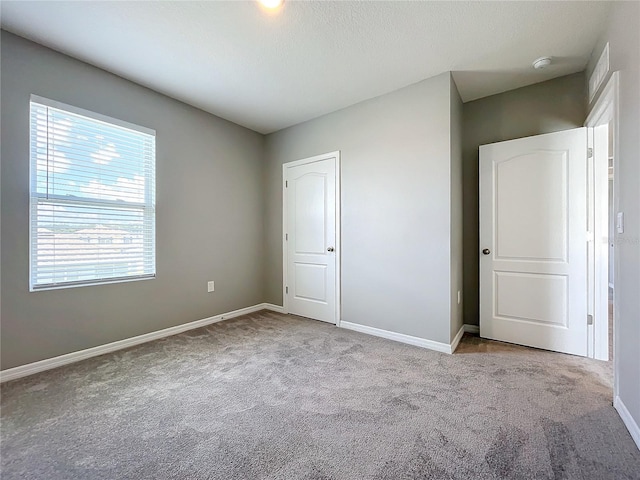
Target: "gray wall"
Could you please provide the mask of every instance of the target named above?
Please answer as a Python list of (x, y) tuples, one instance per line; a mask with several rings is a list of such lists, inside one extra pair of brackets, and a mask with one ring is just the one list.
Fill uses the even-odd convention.
[(617, 363), (618, 395), (635, 421), (636, 426), (640, 426), (640, 342), (640, 110), (640, 2), (614, 2), (606, 31), (595, 49), (587, 71), (589, 76), (606, 42), (610, 42), (610, 59), (611, 71), (620, 71), (618, 142), (614, 160), (615, 194), (614, 207), (616, 212), (625, 212), (625, 232), (615, 236), (615, 292), (616, 342), (614, 355)]
[(462, 178), (462, 140), (463, 104), (452, 76), (451, 78), (450, 109), (450, 140), (451, 162), (450, 170), (451, 192), (451, 224), (450, 229), (451, 233), (451, 277), (450, 281), (451, 291), (451, 311), (450, 334), (452, 340), (463, 325), (463, 304), (458, 304), (457, 295), (458, 290), (462, 291), (463, 281), (463, 220), (462, 203), (463, 199)]
[[(2, 31), (1, 72), (1, 158), (2, 254), (1, 261), (2, 369), (8, 368), (149, 332), (263, 302), (262, 265), (263, 214), (263, 136), (161, 95), (123, 79)], [(32, 93), (154, 129), (157, 133), (157, 279), (153, 280), (28, 293), (29, 159), (29, 97)], [(206, 280), (216, 280), (216, 292), (207, 294)]]
[(478, 195), (478, 149), (480, 145), (579, 127), (583, 125), (586, 117), (586, 107), (585, 78), (583, 73), (577, 73), (466, 103), (463, 107), (463, 214), (464, 218), (463, 235), (464, 262), (463, 297), (464, 323), (477, 325), (479, 321), (479, 252), (481, 248), (479, 244)]
[(267, 302), (282, 304), (282, 164), (319, 154), (340, 150), (342, 163), (342, 320), (446, 343), (450, 340), (450, 75), (446, 73), (391, 93), (266, 136), (267, 177), (266, 203), (268, 263), (266, 267)]

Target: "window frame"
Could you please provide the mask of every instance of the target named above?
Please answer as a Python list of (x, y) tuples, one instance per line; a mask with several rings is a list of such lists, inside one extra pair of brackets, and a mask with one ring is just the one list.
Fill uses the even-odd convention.
[[(156, 223), (156, 131), (152, 129), (95, 112), (70, 105), (33, 94), (31, 94), (29, 104), (29, 264), (29, 291), (33, 292), (126, 282), (155, 279), (157, 274)], [(74, 194), (72, 198), (68, 195), (44, 194), (37, 191), (37, 171), (32, 142), (32, 107), (34, 103), (38, 105), (59, 110), (63, 112), (81, 116), (93, 121), (129, 130), (152, 137), (152, 146), (153, 152), (150, 173), (144, 172), (145, 181), (144, 202), (121, 202), (113, 200), (88, 197)], [(93, 207), (97, 209), (113, 207), (141, 212), (143, 228), (150, 221), (151, 243), (153, 266), (152, 273), (114, 277), (98, 277), (87, 280), (75, 280), (43, 284), (34, 283), (34, 258), (37, 254), (37, 249), (34, 245), (38, 238), (37, 232), (34, 237), (33, 229), (37, 227), (37, 205), (47, 204), (49, 201), (72, 205)], [(95, 262), (96, 270), (100, 267), (99, 263)], [(142, 259), (145, 256), (143, 247)], [(150, 180), (154, 185), (149, 185)]]

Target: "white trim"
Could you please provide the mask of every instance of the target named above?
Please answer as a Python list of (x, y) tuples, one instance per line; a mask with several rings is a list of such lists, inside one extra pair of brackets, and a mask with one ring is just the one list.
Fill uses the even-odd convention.
[[(595, 238), (599, 238), (595, 233), (595, 227), (594, 222), (597, 208), (595, 186), (595, 169), (596, 161), (601, 155), (603, 146), (598, 142), (597, 149), (595, 143), (595, 129), (591, 127), (587, 127), (587, 148), (591, 150), (591, 156), (587, 155), (587, 269), (587, 316), (591, 316), (594, 319), (592, 324), (587, 324), (587, 351), (586, 356), (590, 358), (596, 358), (594, 353), (596, 322), (598, 317), (595, 311), (595, 303), (597, 279), (595, 277), (596, 265)], [(603, 137), (600, 133), (599, 138)]]
[(282, 291), (283, 301), (283, 311), (285, 314), (289, 314), (288, 305), (287, 291), (288, 279), (287, 269), (288, 255), (288, 244), (287, 246), (288, 239), (287, 235), (288, 233), (287, 210), (288, 206), (287, 201), (287, 166), (286, 162), (282, 167), (282, 235), (281, 239), (282, 243), (282, 257), (283, 265), (282, 263), (283, 275)]
[(619, 415), (637, 446), (640, 450), (640, 428), (622, 401), (619, 396), (615, 396), (613, 404)]
[(85, 117), (105, 123), (107, 123), (148, 135), (156, 137), (156, 131), (153, 129), (135, 124), (122, 120), (88, 110), (77, 107), (53, 100), (33, 94), (30, 97), (30, 102), (32, 102)]
[[(448, 344), (408, 335), (389, 331), (368, 326), (345, 321), (341, 321), (339, 326), (343, 328), (395, 341), (424, 348), (444, 353), (452, 353), (452, 348), (453, 344)], [(462, 336), (462, 328), (455, 337)]]
[(287, 168), (296, 167), (301, 165), (305, 165), (325, 160), (330, 158), (334, 158), (338, 159), (340, 155), (340, 151), (330, 152), (298, 160), (285, 163), (283, 166)]
[(335, 224), (335, 244), (336, 272), (336, 284), (335, 286), (336, 292), (335, 296), (336, 300), (336, 326), (341, 327), (341, 251), (341, 194), (341, 156), (340, 151), (334, 152), (336, 161), (335, 196), (335, 213), (336, 217)]
[(609, 203), (608, 154), (609, 134), (611, 129), (615, 129), (613, 122), (609, 122), (609, 126), (603, 125), (593, 128), (593, 173), (590, 178), (593, 183), (592, 198), (589, 203), (589, 207), (593, 210), (592, 220), (593, 224), (593, 239), (592, 243), (593, 261), (593, 284), (592, 288), (593, 298), (592, 308), (594, 317), (593, 330), (593, 358), (605, 361), (609, 361), (609, 290), (608, 286), (610, 241), (609, 236)]
[[(595, 308), (594, 313), (593, 337), (590, 343), (591, 357), (606, 361), (609, 357), (608, 346), (609, 348), (608, 289), (603, 287), (608, 284), (608, 275), (609, 249), (607, 243), (607, 249), (601, 248), (597, 249), (594, 256), (596, 284), (600, 286), (594, 293)], [(585, 121), (585, 127), (596, 127), (608, 123), (613, 130), (613, 162), (614, 178), (618, 175), (618, 124), (619, 79), (620, 73), (617, 71), (612, 73), (606, 84), (598, 96)], [(595, 228), (594, 235), (596, 239), (610, 236), (608, 221), (604, 222), (601, 220), (594, 223)], [(617, 357), (614, 353), (614, 397), (618, 395), (618, 377), (619, 367)], [(614, 327), (617, 323), (615, 304), (616, 300), (614, 295), (614, 308), (613, 319), (614, 329), (613, 350), (616, 351), (618, 329)], [(594, 193), (596, 197), (608, 202), (608, 193), (597, 190)], [(613, 180), (614, 211), (617, 211), (617, 194), (616, 190), (617, 180)], [(614, 269), (614, 285), (615, 281), (617, 254), (614, 249)], [(608, 215), (608, 207), (606, 212), (599, 212), (601, 217), (606, 219)], [(607, 170), (610, 163), (607, 154)], [(609, 238), (609, 242), (614, 239)]]
[(191, 322), (133, 337), (86, 349), (0, 371), (0, 383), (27, 376), (115, 351), (174, 335), (222, 321), (263, 310), (269, 310), (282, 313), (282, 307), (266, 303), (262, 303), (254, 306), (244, 308)]
[(154, 273), (154, 274), (125, 277), (120, 277), (116, 279), (106, 280), (84, 281), (81, 283), (64, 283), (54, 284), (51, 286), (42, 286), (34, 287), (30, 285), (29, 293), (36, 293), (41, 291), (58, 290), (63, 289), (87, 287), (101, 285), (113, 284), (149, 280), (155, 280), (158, 274)]
[(284, 308), (284, 307), (273, 304), (267, 303), (262, 303), (264, 304), (260, 304), (257, 306), (262, 306), (264, 309), (284, 314), (285, 313)]
[(474, 334), (479, 334), (480, 332), (480, 330), (479, 325), (465, 324), (463, 324), (464, 332)]
[(288, 162), (283, 164), (282, 183), (282, 240), (283, 282), (282, 286), (283, 304), (283, 313), (289, 313), (286, 288), (288, 284), (287, 268), (288, 258), (287, 241), (284, 239), (288, 232), (287, 217), (287, 190), (286, 183), (288, 178), (287, 173), (288, 168), (309, 164), (330, 159), (335, 159), (335, 250), (335, 258), (336, 262), (335, 269), (335, 298), (336, 302), (335, 309), (335, 325), (339, 327), (341, 324), (341, 192), (341, 163), (340, 150), (295, 161)]
[(450, 348), (450, 352), (447, 353), (454, 353), (457, 347), (465, 332), (464, 325), (462, 325), (454, 338), (451, 343)]

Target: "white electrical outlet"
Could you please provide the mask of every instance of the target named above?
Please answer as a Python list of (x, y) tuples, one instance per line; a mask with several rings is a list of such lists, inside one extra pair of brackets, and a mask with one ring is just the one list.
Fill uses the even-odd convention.
[(214, 281), (208, 281), (207, 286), (207, 290), (209, 293), (214, 291)]
[(459, 289), (457, 292), (457, 303), (460, 304), (461, 302), (461, 292)]

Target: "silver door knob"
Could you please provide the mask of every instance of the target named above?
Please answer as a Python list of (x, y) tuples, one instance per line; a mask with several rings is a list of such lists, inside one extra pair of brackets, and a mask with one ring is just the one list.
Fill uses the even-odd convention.
[(482, 253), (485, 255), (489, 255), (491, 253), (489, 249), (487, 248), (486, 248), (482, 250)]
[(334, 247), (328, 247), (327, 250), (328, 252), (332, 252), (334, 251)]

